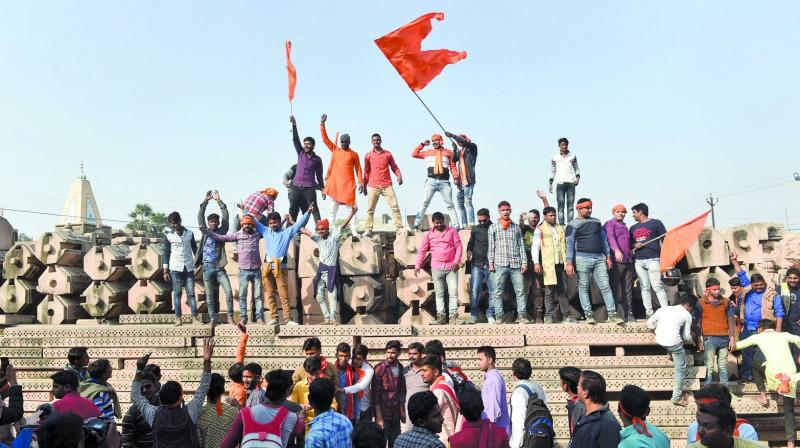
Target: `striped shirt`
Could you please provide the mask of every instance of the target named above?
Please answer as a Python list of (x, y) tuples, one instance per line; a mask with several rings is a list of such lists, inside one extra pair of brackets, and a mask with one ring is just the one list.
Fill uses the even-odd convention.
[(206, 448), (217, 448), (221, 446), (224, 437), (238, 415), (239, 409), (223, 402), (221, 403), (222, 415), (218, 416), (216, 412), (216, 404), (205, 404), (201, 410), (197, 423), (197, 427), (200, 437), (201, 447)]
[(316, 234), (310, 238), (319, 246), (319, 255), (320, 263), (329, 266), (336, 266), (339, 252), (339, 239), (341, 232), (338, 227), (333, 227), (330, 231), (328, 238), (322, 238)]
[(519, 225), (512, 221), (506, 229), (502, 229), (502, 223), (498, 222), (491, 225), (488, 232), (489, 236), (489, 241), (488, 260), (490, 264), (516, 269), (521, 267), (526, 255), (524, 242)]
[(415, 425), (411, 430), (403, 433), (395, 440), (394, 448), (445, 448), (445, 446), (440, 440), (438, 436), (426, 428), (417, 426)]
[(309, 423), (310, 429), (305, 441), (305, 448), (348, 448), (352, 447), (351, 435), (353, 428), (352, 424), (347, 417), (330, 409), (316, 417)]

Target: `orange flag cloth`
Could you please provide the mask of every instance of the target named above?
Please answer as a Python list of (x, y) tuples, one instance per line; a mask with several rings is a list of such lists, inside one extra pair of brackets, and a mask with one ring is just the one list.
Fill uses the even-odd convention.
[(286, 41), (285, 45), (286, 51), (287, 66), (288, 76), (288, 93), (289, 101), (292, 101), (294, 97), (297, 80), (296, 70), (294, 66), (291, 61), (291, 41)]
[(438, 12), (426, 14), (380, 38), (374, 41), (407, 84), (415, 92), (423, 89), (431, 81), (440, 74), (444, 67), (466, 58), (467, 53), (441, 49), (422, 51), (421, 46), (422, 42), (432, 30), (431, 19), (444, 20), (444, 13)]
[(710, 210), (701, 215), (668, 231), (662, 244), (660, 255), (660, 270), (663, 272), (674, 266), (679, 261), (683, 258), (687, 249), (692, 245), (696, 243), (705, 225)]

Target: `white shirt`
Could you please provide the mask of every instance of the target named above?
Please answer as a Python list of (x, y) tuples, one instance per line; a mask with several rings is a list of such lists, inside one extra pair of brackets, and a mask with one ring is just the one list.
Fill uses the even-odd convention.
[(551, 177), (556, 184), (571, 183), (577, 182), (577, 177), (580, 173), (576, 157), (573, 153), (569, 152), (565, 155), (563, 155), (559, 152), (551, 158)]
[(521, 384), (525, 384), (543, 400), (546, 405), (548, 405), (546, 394), (541, 386), (529, 380), (522, 380), (517, 382), (510, 397), (511, 413), (511, 429), (510, 448), (518, 448), (522, 447), (525, 425), (525, 420), (527, 408), (527, 403), (529, 396), (528, 391), (521, 387), (516, 387)]
[(656, 342), (663, 347), (671, 347), (685, 342), (692, 343), (691, 334), (692, 315), (681, 305), (675, 305), (660, 308), (648, 319), (646, 324), (648, 328), (655, 331)]
[(371, 405), (370, 398), (370, 386), (374, 373), (373, 368), (366, 362), (364, 362), (361, 368), (364, 372), (363, 377), (359, 378), (356, 384), (344, 388), (345, 394), (356, 394), (363, 391), (364, 392), (363, 397), (359, 398), (359, 406), (361, 413), (369, 409)]
[(185, 268), (188, 273), (193, 273), (194, 267), (193, 254), (191, 244), (192, 239), (194, 235), (189, 229), (183, 229), (183, 235), (179, 235), (174, 230), (166, 231), (165, 236), (170, 245), (171, 254), (168, 260), (163, 260), (163, 267), (168, 267), (170, 271), (183, 272)]
[(330, 230), (328, 237), (324, 239), (316, 235), (312, 236), (311, 239), (319, 246), (319, 255), (320, 263), (329, 266), (335, 266), (338, 258), (339, 250), (339, 244), (338, 240), (340, 236), (340, 230), (337, 226)]

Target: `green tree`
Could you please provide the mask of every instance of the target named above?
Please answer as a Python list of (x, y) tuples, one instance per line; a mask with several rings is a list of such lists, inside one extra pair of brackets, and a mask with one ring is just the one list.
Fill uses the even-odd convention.
[(126, 230), (140, 232), (149, 235), (155, 236), (161, 234), (166, 226), (166, 215), (163, 213), (155, 212), (149, 204), (143, 203), (138, 203), (128, 215), (131, 220), (126, 226)]
[(25, 233), (19, 232), (17, 237), (17, 241), (30, 241), (33, 239)]

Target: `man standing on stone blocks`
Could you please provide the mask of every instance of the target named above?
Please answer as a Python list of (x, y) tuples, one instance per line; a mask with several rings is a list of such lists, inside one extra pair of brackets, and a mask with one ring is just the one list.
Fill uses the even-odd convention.
[(402, 348), (401, 342), (393, 340), (386, 343), (386, 359), (374, 368), (374, 375), (371, 386), (371, 402), (374, 409), (376, 423), (387, 433), (388, 447), (393, 448), (395, 440), (400, 433), (400, 424), (406, 420), (405, 410), (406, 394), (406, 387), (402, 364), (397, 360)]
[(718, 363), (720, 381), (723, 385), (728, 386), (727, 360), (729, 351), (733, 351), (735, 344), (735, 315), (729, 300), (721, 295), (720, 282), (714, 278), (708, 278), (705, 284), (706, 288), (705, 293), (698, 301), (696, 309), (696, 316), (698, 320), (698, 326), (701, 330), (699, 350), (705, 352), (705, 365), (707, 370), (706, 383), (711, 383), (713, 378), (715, 355)]
[(687, 362), (687, 357), (684, 345), (693, 343), (691, 335), (692, 316), (690, 313), (693, 307), (691, 296), (684, 295), (678, 299), (678, 305), (659, 308), (647, 321), (646, 326), (655, 332), (656, 342), (667, 350), (672, 357), (675, 367), (674, 387), (671, 400), (674, 405), (683, 407), (687, 406), (687, 400), (683, 395), (683, 381), (685, 377)]
[(523, 275), (527, 269), (524, 242), (521, 231), (520, 226), (511, 220), (511, 207), (508, 201), (501, 201), (498, 205), (499, 217), (498, 222), (491, 225), (489, 229), (489, 247), (488, 251), (489, 271), (493, 273), (495, 289), (493, 299), (494, 314), (498, 324), (504, 323), (503, 294), (506, 281), (509, 276), (516, 296), (517, 312), (517, 323), (524, 324), (531, 323), (527, 313), (527, 299), (524, 289), (524, 280)]
[(390, 170), (394, 173), (397, 178), (398, 185), (403, 185), (403, 180), (401, 172), (395, 161), (391, 152), (381, 147), (382, 140), (380, 135), (376, 133), (371, 136), (372, 150), (365, 155), (364, 164), (364, 180), (361, 187), (361, 193), (368, 196), (367, 217), (365, 225), (365, 232), (367, 236), (371, 235), (374, 223), (374, 213), (379, 197), (383, 196), (391, 209), (395, 230), (399, 232), (404, 228), (403, 220), (401, 216), (395, 192), (392, 185)]
[[(738, 254), (730, 252), (730, 260), (743, 289), (742, 296), (739, 306), (739, 314), (742, 325), (739, 341), (742, 341), (757, 333), (758, 323), (761, 319), (772, 320), (776, 322), (776, 328), (779, 332), (782, 328), (785, 312), (783, 305), (783, 301), (774, 288), (768, 284), (761, 274), (755, 273), (748, 278), (746, 272), (738, 261)], [(753, 364), (764, 363), (764, 355), (758, 347), (747, 346), (742, 353), (742, 359), (739, 369), (739, 383), (748, 383), (753, 381)]]
[(592, 201), (587, 198), (580, 198), (577, 203), (578, 217), (568, 224), (566, 230), (566, 272), (569, 277), (578, 274), (578, 289), (580, 301), (588, 324), (592, 325), (596, 324), (592, 307), (590, 292), (592, 277), (598, 285), (607, 309), (608, 321), (620, 325), (624, 325), (624, 320), (617, 315), (613, 296), (609, 283), (608, 270), (613, 266), (609, 254), (610, 250), (605, 230), (599, 220), (592, 217)]
[(176, 327), (182, 325), (181, 318), (182, 314), (181, 305), (181, 290), (185, 289), (188, 304), (190, 308), (194, 324), (201, 324), (198, 314), (194, 288), (195, 284), (194, 269), (194, 255), (197, 250), (197, 243), (193, 233), (184, 227), (179, 212), (174, 211), (167, 216), (167, 221), (171, 229), (165, 232), (163, 244), (163, 278), (166, 283), (171, 281), (174, 311), (176, 316), (175, 323)]
[[(211, 326), (215, 326), (218, 322), (216, 303), (220, 285), (225, 293), (227, 308), (228, 321), (233, 323), (233, 315), (234, 311), (232, 290), (225, 268), (227, 261), (227, 257), (224, 246), (224, 242), (218, 242), (204, 233), (195, 256), (195, 266), (202, 266), (208, 312)], [(198, 213), (198, 224), (200, 228), (207, 226), (210, 231), (222, 235), (227, 234), (229, 226), (229, 213), (226, 205), (220, 198), (218, 190), (209, 190), (200, 205)], [(220, 209), (221, 217), (215, 213), (205, 216), (207, 204), (212, 199), (216, 201)]]
[(556, 209), (547, 205), (543, 210), (544, 220), (535, 230), (531, 239), (531, 256), (534, 261), (534, 271), (542, 274), (545, 291), (545, 314), (544, 323), (553, 323), (555, 310), (559, 309), (564, 323), (577, 323), (572, 315), (571, 308), (567, 296), (567, 279), (564, 267), (566, 262), (566, 240), (564, 227), (557, 222)]
[[(322, 114), (320, 127), (323, 143), (328, 147), (332, 154), (325, 181), (324, 193), (332, 199), (332, 203), (329, 216), (330, 221), (335, 227), (337, 214), (340, 206), (349, 207), (352, 211), (356, 203), (356, 182), (359, 191), (363, 190), (361, 165), (359, 155), (350, 148), (350, 134), (342, 134), (340, 138), (341, 148), (329, 139), (326, 129), (327, 114)], [(351, 220), (351, 231), (353, 235), (357, 234), (358, 219)]]
[[(781, 295), (784, 307), (785, 321), (787, 325), (784, 325), (783, 330), (795, 335), (800, 336), (800, 298), (800, 270), (793, 268), (787, 270), (783, 283), (780, 284), (779, 294)], [(792, 351), (793, 357), (798, 358), (800, 351), (796, 347), (792, 346)]]
[(488, 323), (495, 324), (494, 309), (492, 304), (494, 293), (494, 286), (493, 275), (489, 272), (488, 251), (488, 231), (491, 224), (489, 209), (483, 208), (477, 211), (478, 226), (472, 227), (467, 246), (467, 259), (470, 263), (471, 271), (470, 280), (471, 284), (470, 319), (465, 323), (472, 324), (477, 323), (479, 312), (479, 300), (484, 282), (487, 286), (488, 298), (487, 308), (485, 312)]
[(666, 229), (660, 220), (649, 218), (649, 208), (644, 202), (632, 206), (632, 216), (637, 223), (630, 227), (630, 239), (634, 247), (635, 268), (639, 283), (644, 307), (645, 307), (647, 319), (653, 314), (651, 293), (651, 289), (655, 292), (660, 307), (668, 306), (667, 294), (661, 279), (660, 263), (661, 237), (667, 233)]
[(431, 252), (431, 275), (436, 297), (437, 316), (434, 325), (443, 325), (448, 323), (448, 317), (445, 313), (445, 289), (447, 290), (449, 310), (449, 324), (458, 325), (458, 273), (461, 263), (462, 245), (458, 231), (454, 228), (445, 225), (443, 213), (435, 212), (432, 216), (433, 228), (424, 235), (421, 240), (414, 272), (418, 276), (428, 252)]
[(551, 175), (549, 181), (549, 192), (553, 194), (553, 183), (555, 180), (559, 223), (562, 225), (573, 220), (573, 206), (575, 195), (575, 189), (580, 181), (580, 172), (576, 156), (568, 150), (569, 142), (567, 138), (561, 138), (558, 140), (559, 152), (551, 158)]
[(475, 169), (478, 152), (477, 145), (464, 134), (457, 135), (446, 131), (445, 135), (449, 138), (456, 141), (453, 144), (453, 156), (458, 165), (459, 180), (456, 184), (458, 190), (456, 198), (456, 202), (460, 217), (461, 226), (471, 228), (475, 226), (475, 213), (472, 202), (473, 193), (476, 179)]
[[(317, 204), (316, 190), (324, 190), (323, 173), (323, 166), (321, 158), (314, 153), (315, 143), (313, 137), (305, 137), (301, 144), (294, 115), (289, 117), (292, 125), (293, 142), (297, 156), (297, 164), (295, 176), (293, 177), (289, 200), (290, 204), (289, 214), (292, 220), (296, 222), (299, 211), (303, 212), (312, 211), (315, 221), (320, 221), (320, 215)], [(322, 200), (326, 199), (326, 194), (322, 192)]]
[[(544, 293), (543, 276), (541, 272), (535, 271), (534, 265), (540, 261), (539, 259), (533, 260), (531, 250), (534, 235), (541, 221), (541, 215), (538, 209), (532, 209), (525, 213), (520, 214), (520, 225), (526, 250), (527, 269), (524, 276), (526, 286), (525, 289), (527, 295), (533, 298), (533, 307), (534, 305), (533, 317), (536, 323), (543, 323), (543, 318), (546, 313), (546, 307), (544, 303)], [(549, 201), (543, 191), (537, 191), (537, 195), (543, 202), (544, 207), (549, 206)]]
[(611, 277), (612, 289), (616, 298), (623, 306), (623, 318), (628, 322), (635, 322), (633, 311), (633, 287), (635, 272), (634, 264), (630, 253), (631, 249), (629, 229), (624, 221), (627, 211), (624, 205), (618, 204), (612, 208), (612, 219), (608, 220), (604, 225), (611, 251), (613, 264)]
[[(412, 157), (424, 160), (426, 164), (427, 176), (425, 183), (423, 200), (417, 213), (413, 229), (418, 230), (432, 198), (438, 191), (444, 201), (453, 227), (460, 228), (452, 198), (452, 188), (449, 180), (451, 175), (458, 185), (459, 180), (458, 169), (456, 165), (452, 151), (443, 147), (443, 137), (439, 134), (433, 134), (430, 140), (426, 140), (419, 144), (412, 152)], [(432, 149), (422, 150), (430, 144), (432, 139)]]

